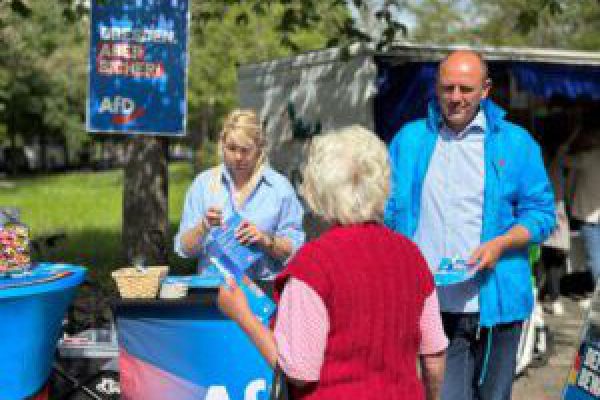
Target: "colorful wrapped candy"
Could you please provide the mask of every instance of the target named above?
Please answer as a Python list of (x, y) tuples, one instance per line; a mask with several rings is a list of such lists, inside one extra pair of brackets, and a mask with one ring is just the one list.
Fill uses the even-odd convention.
[(28, 269), (30, 265), (30, 252), (29, 231), (27, 227), (21, 224), (12, 222), (6, 224), (0, 228), (0, 274), (15, 273), (24, 271)]

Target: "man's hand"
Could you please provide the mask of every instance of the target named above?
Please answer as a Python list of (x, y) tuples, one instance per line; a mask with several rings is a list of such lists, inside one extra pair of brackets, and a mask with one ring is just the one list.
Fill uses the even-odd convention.
[(523, 226), (519, 225), (515, 225), (507, 232), (483, 244), (474, 251), (468, 262), (469, 265), (473, 265), (478, 269), (493, 268), (504, 252), (510, 249), (517, 249), (527, 246), (531, 237), (528, 230)]
[(510, 247), (507, 238), (504, 236), (500, 236), (479, 246), (473, 253), (467, 263), (470, 265), (474, 266), (478, 269), (493, 268), (504, 252)]

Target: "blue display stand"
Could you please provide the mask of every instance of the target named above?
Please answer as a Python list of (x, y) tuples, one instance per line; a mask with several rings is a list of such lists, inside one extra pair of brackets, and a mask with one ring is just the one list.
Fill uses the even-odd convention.
[(0, 314), (1, 318), (0, 363), (0, 399), (22, 399), (37, 393), (49, 377), (57, 342), (61, 332), (61, 324), (65, 313), (74, 296), (76, 288), (83, 280), (86, 272), (85, 268), (67, 264), (39, 263), (30, 273), (17, 277), (0, 277)]
[(220, 313), (215, 304), (218, 280), (202, 287), (201, 281), (190, 296), (180, 300), (122, 300), (115, 305), (115, 311), (120, 353), (119, 361), (122, 399), (163, 400), (201, 400), (220, 399), (267, 400), (271, 384), (273, 372), (252, 343), (236, 324)]

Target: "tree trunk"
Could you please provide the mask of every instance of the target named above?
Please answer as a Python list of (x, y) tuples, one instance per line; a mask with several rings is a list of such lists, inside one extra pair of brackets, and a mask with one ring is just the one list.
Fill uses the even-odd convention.
[(168, 139), (157, 137), (134, 137), (126, 143), (127, 164), (125, 167), (123, 201), (123, 250), (126, 260), (130, 265), (136, 259), (140, 259), (147, 265), (166, 265), (168, 261), (168, 178), (167, 161)]

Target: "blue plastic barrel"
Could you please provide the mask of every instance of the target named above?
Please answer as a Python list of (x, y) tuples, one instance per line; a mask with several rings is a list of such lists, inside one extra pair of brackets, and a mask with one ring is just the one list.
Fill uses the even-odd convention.
[(67, 264), (57, 264), (43, 263), (36, 266), (30, 274), (20, 277), (0, 277), (0, 399), (22, 399), (34, 394), (41, 389), (49, 377), (57, 342), (61, 334), (62, 320), (69, 305), (72, 301), (77, 287), (83, 280), (86, 272), (85, 268)]

